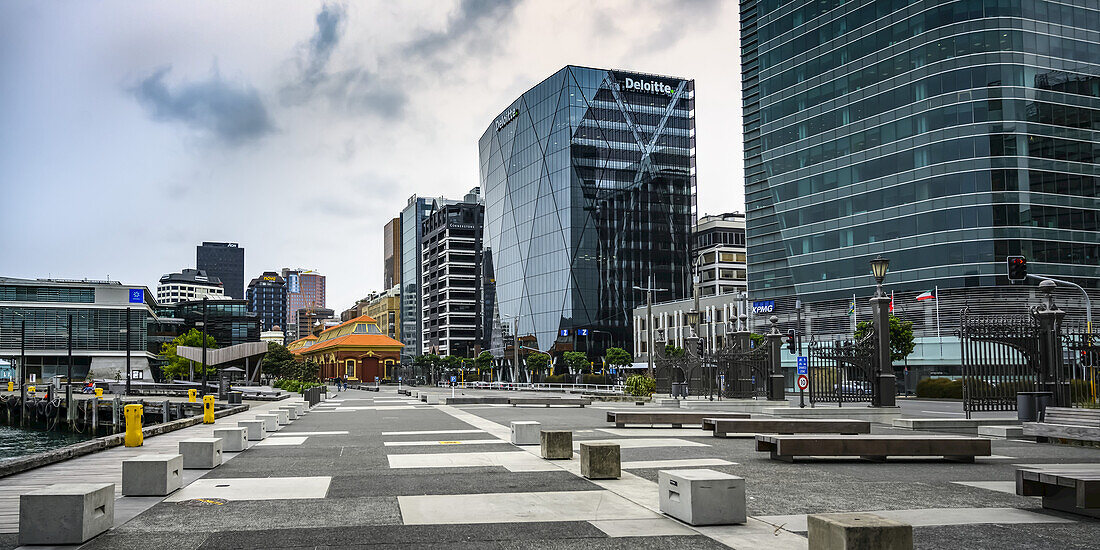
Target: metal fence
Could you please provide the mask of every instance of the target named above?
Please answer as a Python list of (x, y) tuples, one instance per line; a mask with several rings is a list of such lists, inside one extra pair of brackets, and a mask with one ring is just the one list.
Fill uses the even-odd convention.
[(841, 406), (845, 403), (872, 402), (876, 385), (874, 383), (874, 372), (876, 349), (876, 337), (872, 329), (859, 340), (846, 340), (818, 341), (812, 338), (808, 347), (809, 353), (808, 397), (811, 405), (818, 403), (836, 403)]

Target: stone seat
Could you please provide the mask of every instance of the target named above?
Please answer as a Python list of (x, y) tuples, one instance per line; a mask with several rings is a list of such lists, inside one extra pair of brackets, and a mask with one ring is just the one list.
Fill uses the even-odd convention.
[(725, 437), (729, 434), (743, 434), (747, 436), (758, 433), (795, 434), (805, 434), (809, 433), (822, 434), (830, 433), (841, 434), (870, 434), (870, 421), (839, 419), (780, 419), (776, 418), (766, 419), (704, 419), (704, 425), (710, 424), (715, 437)]
[(575, 405), (582, 408), (591, 404), (591, 400), (584, 398), (567, 398), (545, 397), (519, 397), (508, 399), (508, 403), (513, 406), (524, 405), (544, 405), (549, 408), (552, 405)]
[(127, 496), (165, 496), (180, 488), (182, 484), (183, 457), (179, 454), (149, 454), (130, 458), (122, 461), (122, 495)]
[(642, 425), (669, 424), (678, 429), (684, 425), (701, 425), (706, 418), (730, 418), (745, 419), (750, 418), (750, 414), (741, 412), (689, 411), (607, 411), (607, 422), (613, 422), (617, 428), (622, 428), (629, 424)]
[(19, 498), (19, 545), (70, 545), (81, 544), (111, 528), (114, 523), (114, 509), (115, 499), (113, 483), (85, 483), (81, 484), (56, 484), (22, 494)]
[(212, 469), (222, 464), (222, 440), (218, 438), (191, 438), (179, 441), (179, 452), (183, 457), (183, 469)]
[(991, 441), (985, 438), (943, 435), (929, 436), (907, 435), (774, 435), (756, 434), (756, 451), (769, 451), (772, 458), (792, 462), (797, 457), (822, 456), (857, 456), (868, 460), (883, 461), (889, 456), (941, 456), (948, 460), (973, 463), (975, 456), (991, 456)]

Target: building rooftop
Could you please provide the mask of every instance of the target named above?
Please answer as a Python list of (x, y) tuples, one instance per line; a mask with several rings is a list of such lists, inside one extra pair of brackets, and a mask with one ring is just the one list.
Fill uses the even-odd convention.
[(213, 286), (224, 286), (218, 277), (208, 275), (205, 270), (191, 269), (183, 269), (182, 272), (166, 274), (161, 277), (159, 281), (161, 284), (174, 282)]

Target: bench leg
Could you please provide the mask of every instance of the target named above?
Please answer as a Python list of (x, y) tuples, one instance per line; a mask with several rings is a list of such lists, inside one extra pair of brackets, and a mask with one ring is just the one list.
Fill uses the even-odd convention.
[(675, 428), (682, 428), (682, 424), (672, 424), (672, 427)]
[(783, 461), (789, 463), (795, 463), (794, 456), (784, 455), (778, 455), (774, 450), (770, 452), (771, 459)]
[(546, 408), (550, 408), (550, 404), (548, 402), (545, 406)]
[(975, 456), (944, 456), (944, 460), (962, 463), (975, 463)]
[(864, 455), (860, 457), (861, 459), (873, 462), (886, 462), (887, 457), (884, 455)]
[(1097, 518), (1100, 518), (1100, 509), (1088, 509), (1077, 506), (1077, 499), (1076, 490), (1070, 487), (1052, 486), (1048, 486), (1042, 500), (1042, 504), (1043, 508), (1061, 511), (1076, 514)]
[(625, 428), (625, 423), (616, 423), (615, 426), (617, 428)]

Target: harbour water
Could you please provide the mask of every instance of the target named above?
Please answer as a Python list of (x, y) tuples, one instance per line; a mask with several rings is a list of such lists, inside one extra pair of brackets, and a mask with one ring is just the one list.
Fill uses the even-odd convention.
[(0, 425), (0, 459), (14, 458), (50, 450), (90, 439), (94, 436), (88, 433), (74, 433), (67, 430), (55, 430), (51, 431), (29, 430)]

